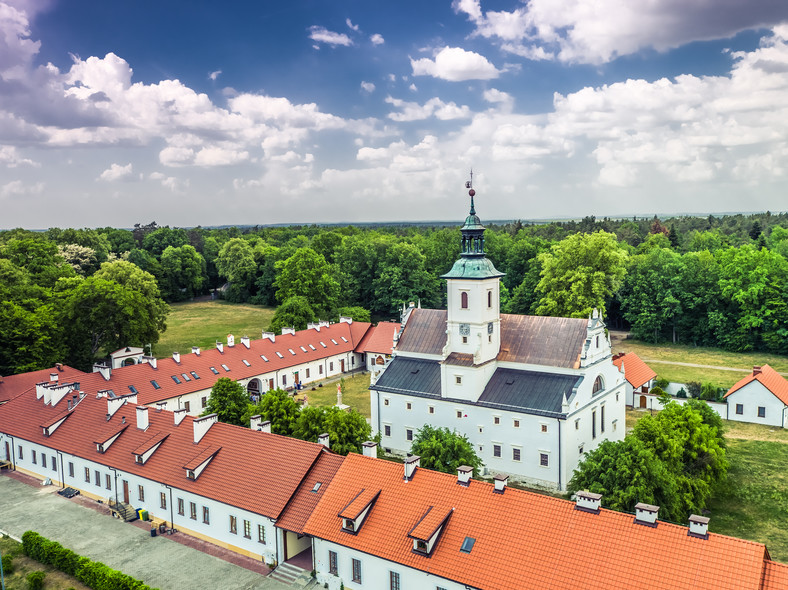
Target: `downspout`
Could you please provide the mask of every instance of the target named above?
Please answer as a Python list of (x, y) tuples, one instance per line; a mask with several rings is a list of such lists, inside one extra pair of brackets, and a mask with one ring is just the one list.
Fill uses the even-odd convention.
[(165, 485), (165, 486), (169, 491), (170, 506), (171, 518), (171, 529), (175, 529), (174, 524), (174, 508), (172, 500), (172, 489), (169, 485)]
[(16, 468), (15, 451), (16, 450), (13, 436), (9, 435), (8, 434), (10, 441), (11, 439), (11, 452), (12, 466), (15, 472)]
[(58, 450), (56, 452), (59, 459), (60, 467), (60, 476), (61, 488), (65, 488), (65, 481), (64, 483), (65, 475), (63, 461), (62, 452)]
[(381, 424), (380, 407), (380, 391), (376, 389), (377, 411), (377, 431), (378, 435), (381, 431), (381, 427), (380, 429)]
[(118, 504), (118, 495), (117, 480), (118, 474), (116, 468), (109, 467), (111, 471), (112, 469), (114, 476), (114, 485), (115, 497), (115, 501), (116, 507)]
[(559, 492), (562, 488), (562, 480), (561, 476), (562, 464), (562, 456), (561, 433), (561, 424), (562, 422), (559, 418), (558, 423), (558, 480)]

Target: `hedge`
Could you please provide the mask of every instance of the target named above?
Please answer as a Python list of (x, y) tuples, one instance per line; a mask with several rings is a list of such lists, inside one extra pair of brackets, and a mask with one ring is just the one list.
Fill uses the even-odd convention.
[(100, 562), (95, 562), (85, 557), (80, 556), (69, 549), (65, 548), (57, 542), (49, 540), (33, 531), (26, 531), (22, 537), (22, 544), (24, 553), (31, 558), (43, 564), (50, 565), (63, 572), (74, 577), (93, 590), (155, 590), (142, 582), (111, 568)]

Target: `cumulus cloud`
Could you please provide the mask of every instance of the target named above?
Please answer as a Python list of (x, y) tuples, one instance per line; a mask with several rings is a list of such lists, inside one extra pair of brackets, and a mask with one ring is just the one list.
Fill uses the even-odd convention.
[(347, 18), (345, 22), (348, 27), (352, 30), (357, 32), (359, 30), (359, 26), (353, 24), (350, 18)]
[(374, 83), (370, 82), (363, 81), (362, 80), (361, 85), (362, 90), (368, 93), (372, 93), (375, 89), (376, 88)]
[(21, 165), (27, 165), (35, 167), (41, 166), (38, 163), (30, 159), (21, 157), (18, 153), (16, 147), (11, 145), (0, 145), (0, 164), (4, 165), (9, 168), (15, 168)]
[(108, 182), (113, 182), (128, 178), (132, 175), (132, 164), (130, 163), (122, 166), (114, 163), (109, 168), (103, 171), (97, 179), (98, 180)]
[(376, 46), (381, 45), (385, 43), (385, 41), (382, 35), (377, 33), (371, 35), (370, 40), (372, 44)]
[(564, 62), (599, 64), (648, 48), (660, 51), (678, 47), (693, 41), (729, 38), (742, 31), (776, 25), (788, 18), (788, 3), (769, 0), (753, 0), (746, 2), (735, 0), (720, 0), (713, 2), (677, 2), (673, 0), (655, 0), (647, 3), (625, 2), (618, 0), (598, 0), (591, 5), (585, 0), (533, 0), (511, 11), (483, 11), (480, 0), (454, 0), (453, 7), (456, 12), (465, 14), (475, 26), (475, 35), (499, 41), (502, 49), (530, 59), (549, 59), (555, 56)]
[(432, 98), (422, 105), (414, 102), (409, 102), (390, 97), (385, 98), (385, 102), (392, 105), (400, 111), (387, 114), (389, 119), (400, 122), (412, 121), (428, 119), (433, 116), (441, 120), (465, 119), (471, 117), (471, 111), (466, 105), (458, 106), (453, 102), (445, 103), (437, 97)]
[(445, 47), (437, 52), (434, 60), (427, 58), (421, 58), (416, 60), (410, 59), (414, 76), (431, 76), (450, 81), (485, 80), (497, 78), (501, 72), (482, 55), (456, 47)]
[(26, 196), (42, 194), (45, 186), (43, 182), (39, 182), (28, 185), (19, 180), (15, 180), (0, 186), (0, 197)]
[(329, 30), (324, 27), (315, 25), (309, 28), (309, 38), (318, 43), (322, 43), (333, 46), (349, 46), (354, 45), (352, 41), (346, 34), (334, 32)]
[(203, 148), (195, 154), (194, 161), (194, 165), (205, 167), (222, 166), (238, 164), (249, 159), (249, 155), (248, 151), (231, 149), (214, 146)]

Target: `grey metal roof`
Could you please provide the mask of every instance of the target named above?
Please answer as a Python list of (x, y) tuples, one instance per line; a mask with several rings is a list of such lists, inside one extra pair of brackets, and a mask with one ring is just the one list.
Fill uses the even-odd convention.
[(395, 357), (386, 368), (375, 384), (371, 388), (380, 391), (427, 396), (441, 397), (441, 383), (440, 366), (439, 361), (415, 359), (403, 357)]
[(440, 355), (446, 343), (446, 332), (447, 310), (413, 309), (411, 312), (396, 348), (399, 351), (423, 354), (431, 354)]
[(562, 402), (564, 394), (570, 399), (573, 389), (584, 379), (577, 376), (499, 368), (495, 372), (485, 388), (478, 401), (479, 405), (497, 406), (530, 412), (557, 414), (562, 414)]

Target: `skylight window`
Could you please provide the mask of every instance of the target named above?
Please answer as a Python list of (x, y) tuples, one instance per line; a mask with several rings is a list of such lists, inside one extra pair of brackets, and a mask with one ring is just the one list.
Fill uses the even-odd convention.
[(161, 389), (161, 387), (156, 380), (151, 380), (150, 382), (154, 388), (155, 389)]
[(310, 349), (314, 351), (316, 350), (315, 346), (311, 344), (309, 344)]
[(227, 372), (231, 371), (230, 370), (229, 367), (225, 364), (221, 364), (221, 367)]
[(181, 382), (177, 375), (173, 375), (171, 376), (173, 380), (176, 384), (180, 384)]
[(276, 351), (276, 355), (281, 359), (282, 358), (284, 358), (282, 354), (280, 352)]
[(183, 377), (184, 381), (191, 381), (191, 378), (186, 373), (182, 373), (181, 376)]
[(134, 385), (129, 385), (128, 387), (132, 394), (137, 394), (138, 392), (138, 391)]
[(194, 379), (200, 379), (199, 375), (194, 371), (190, 371), (191, 374)]
[(217, 369), (215, 367), (211, 366), (210, 369), (211, 370), (213, 374), (218, 375), (219, 373)]
[(251, 366), (249, 361), (245, 359), (242, 359), (242, 363), (243, 362), (245, 366), (249, 367)]
[(338, 342), (336, 340), (332, 338), (331, 340), (333, 344), (338, 345)]
[(322, 482), (316, 482), (314, 486), (311, 491), (311, 492), (315, 493), (318, 491), (322, 484)]
[(464, 553), (471, 553), (475, 543), (476, 539), (471, 537), (465, 537), (461, 547), (460, 551)]
[(308, 352), (306, 348), (304, 346), (300, 346), (301, 350), (306, 353), (307, 352)]
[(287, 350), (293, 355), (296, 355), (295, 351), (291, 348)]
[(260, 355), (262, 359), (266, 362), (269, 362), (269, 359), (264, 355)]
[(327, 345), (322, 341), (320, 341), (320, 345), (321, 344), (323, 348), (327, 348)]
[(348, 341), (344, 336), (340, 338), (344, 341), (342, 342), (348, 343)]

